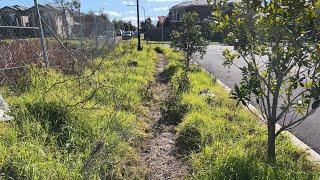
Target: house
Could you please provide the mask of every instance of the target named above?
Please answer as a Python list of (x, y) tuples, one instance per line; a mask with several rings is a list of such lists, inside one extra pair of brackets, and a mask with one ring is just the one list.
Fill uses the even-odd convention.
[[(174, 6), (169, 10), (168, 19), (168, 20), (173, 27), (177, 26), (182, 22), (182, 18), (185, 13), (191, 12), (195, 12), (198, 14), (199, 18), (200, 21), (210, 18), (214, 15), (212, 14), (214, 10), (213, 6), (209, 4), (207, 0), (192, 0), (194, 1), (183, 2)], [(234, 2), (238, 2), (240, 0), (228, 0), (224, 7), (223, 8), (223, 12), (226, 13), (230, 13), (230, 11), (232, 11), (233, 4)]]
[[(0, 26), (8, 26), (25, 27), (29, 26), (29, 17), (24, 13), (27, 8), (22, 6), (16, 5), (14, 6), (6, 6), (0, 9)], [(16, 29), (8, 28), (2, 28), (1, 27), (0, 32), (1, 30), (0, 39), (5, 39), (14, 37), (21, 38), (25, 37), (27, 35), (28, 37), (31, 33), (31, 31), (26, 32), (22, 29), (14, 28)]]
[[(80, 36), (80, 34), (87, 37), (97, 34), (101, 35), (111, 33), (107, 31), (113, 28), (113, 24), (109, 20), (107, 16), (102, 15), (98, 15), (94, 13), (83, 14), (69, 9), (66, 9), (49, 4), (38, 4), (39, 9), (41, 16), (44, 21), (43, 26), (44, 32), (46, 36), (52, 36), (51, 30), (59, 37), (67, 38), (71, 38), (73, 36)], [(36, 7), (35, 6), (28, 8), (16, 5), (14, 6), (7, 6), (0, 9), (0, 39), (15, 38), (22, 38), (33, 37), (38, 36), (38, 31), (32, 28), (19, 28), (22, 27), (39, 27), (39, 21)], [(15, 28), (7, 27), (8, 26), (15, 26)], [(80, 23), (80, 16), (81, 18), (81, 26)]]
[(213, 8), (213, 7), (209, 5), (207, 0), (195, 0), (193, 1), (187, 2), (183, 2), (172, 7), (169, 11), (168, 18), (169, 23), (170, 21), (171, 26), (175, 27), (179, 25), (182, 21), (182, 18), (185, 13), (191, 12), (195, 12), (199, 15), (199, 19), (202, 20), (208, 18), (212, 16)]
[(203, 20), (212, 16), (213, 8), (213, 7), (209, 5), (207, 0), (192, 0), (194, 1), (189, 1), (180, 3), (170, 8), (169, 13), (165, 22), (163, 32), (161, 26), (158, 27), (150, 30), (146, 38), (150, 39), (151, 40), (158, 41), (162, 40), (162, 32), (164, 37), (163, 38), (166, 42), (170, 40), (170, 36), (173, 30), (178, 29), (180, 24), (181, 24), (183, 15), (186, 13), (190, 12), (194, 12), (198, 13), (200, 21), (201, 20)]
[[(38, 4), (39, 10), (42, 17), (48, 26), (53, 30), (55, 34), (61, 37), (68, 37), (72, 35), (72, 29), (75, 23), (74, 20), (74, 14), (68, 10), (64, 10), (64, 9), (53, 5), (47, 4), (44, 5)], [(28, 27), (38, 27), (39, 21), (37, 11), (35, 6), (29, 8), (17, 5), (13, 6), (6, 6), (0, 9), (0, 26), (7, 26)], [(2, 28), (2, 36), (7, 38), (10, 37), (28, 37), (33, 36), (36, 32), (33, 30), (22, 29), (18, 29)], [(44, 30), (46, 34), (51, 34), (48, 28), (44, 26)]]
[(28, 26), (28, 16), (25, 15), (24, 12), (27, 8), (23, 6), (16, 5), (14, 6), (6, 6), (0, 9), (0, 25), (3, 26), (24, 26), (22, 27)]
[[(42, 17), (48, 26), (53, 30), (55, 34), (61, 37), (68, 37), (72, 35), (72, 28), (74, 24), (73, 14), (71, 13), (67, 10), (62, 9), (62, 8), (47, 4), (43, 5), (38, 5), (40, 13)], [(37, 11), (35, 6), (31, 7), (23, 12), (29, 16), (29, 20), (30, 26), (34, 26), (34, 27), (38, 26), (38, 20)], [(45, 33), (50, 34), (49, 29), (44, 27)]]
[[(191, 0), (193, 1), (188, 1), (180, 3), (176, 5), (169, 9), (169, 13), (168, 13), (166, 21), (164, 24), (164, 30), (162, 31), (161, 27), (156, 28), (149, 31), (147, 38), (151, 40), (158, 41), (162, 39), (162, 32), (164, 32), (164, 40), (166, 41), (170, 40), (170, 35), (172, 31), (179, 28), (183, 18), (184, 14), (191, 12), (196, 12), (198, 15), (200, 23), (201, 22), (206, 19), (211, 19), (213, 16), (214, 7), (213, 6), (209, 4), (207, 0)], [(223, 8), (223, 12), (226, 13), (230, 13), (232, 10), (233, 6), (233, 2), (240, 1), (238, 0), (229, 0), (225, 6)], [(208, 33), (207, 38), (213, 41), (221, 41), (222, 37), (219, 33), (212, 33), (214, 34), (209, 34)]]

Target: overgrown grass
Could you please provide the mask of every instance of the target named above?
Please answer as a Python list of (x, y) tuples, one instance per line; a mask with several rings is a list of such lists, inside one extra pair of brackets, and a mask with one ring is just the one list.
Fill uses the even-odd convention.
[(320, 174), (320, 169), (307, 160), (304, 152), (293, 146), (288, 138), (284, 135), (280, 136), (277, 141), (277, 165), (271, 166), (266, 163), (266, 149), (267, 135), (266, 128), (257, 121), (248, 111), (241, 107), (237, 107), (235, 102), (229, 98), (229, 94), (208, 74), (196, 66), (192, 66), (191, 71), (187, 73), (188, 79), (188, 88), (180, 88), (181, 84), (186, 82), (181, 79), (183, 72), (182, 56), (177, 52), (170, 49), (165, 49), (165, 54), (169, 61), (166, 70), (171, 73), (170, 83), (175, 102), (167, 103), (166, 112), (179, 120), (177, 145), (188, 160), (192, 168), (190, 179), (294, 179), (318, 179)]
[(146, 116), (146, 109), (144, 102), (148, 85), (153, 78), (157, 56), (153, 48), (145, 46), (144, 51), (137, 53), (134, 44), (121, 44), (116, 48), (114, 56), (94, 60), (95, 68), (86, 69), (84, 74), (80, 76), (67, 76), (58, 71), (33, 67), (30, 68), (31, 85), (18, 96), (13, 96), (9, 87), (1, 87), (2, 93), (7, 99), (11, 107), (11, 114), (14, 118), (14, 122), (6, 123), (0, 123), (0, 178), (11, 179), (78, 179), (82, 178), (95, 179), (123, 179), (140, 178), (144, 176), (144, 171), (137, 166), (138, 153), (136, 149), (145, 136), (144, 130), (146, 126), (144, 120)]

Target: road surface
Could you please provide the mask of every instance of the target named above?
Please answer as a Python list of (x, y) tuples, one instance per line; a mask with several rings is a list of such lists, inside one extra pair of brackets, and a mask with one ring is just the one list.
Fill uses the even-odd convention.
[[(240, 82), (242, 78), (240, 70), (233, 66), (229, 68), (223, 66), (224, 59), (222, 53), (225, 48), (233, 48), (229, 46), (215, 45), (209, 45), (207, 53), (202, 59), (199, 57), (195, 57), (195, 59), (199, 64), (213, 75), (219, 79), (225, 84), (232, 89), (236, 83)], [(301, 125), (294, 129), (289, 131), (302, 141), (309, 146), (318, 153), (320, 153), (320, 109), (317, 112), (304, 121)], [(240, 65), (245, 62), (242, 60), (238, 60), (236, 64)]]

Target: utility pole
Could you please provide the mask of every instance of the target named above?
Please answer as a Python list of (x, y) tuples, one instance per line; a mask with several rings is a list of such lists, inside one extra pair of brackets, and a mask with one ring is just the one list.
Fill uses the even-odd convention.
[(138, 51), (140, 51), (142, 50), (141, 43), (141, 39), (140, 28), (140, 24), (139, 9), (139, 0), (137, 0), (137, 21), (138, 25), (137, 23), (138, 33), (138, 49), (137, 47)]

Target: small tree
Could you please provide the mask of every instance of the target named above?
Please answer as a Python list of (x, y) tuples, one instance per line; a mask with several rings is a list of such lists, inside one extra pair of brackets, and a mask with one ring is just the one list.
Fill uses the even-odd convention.
[(206, 40), (202, 33), (200, 23), (198, 19), (198, 14), (196, 13), (187, 13), (183, 16), (182, 20), (182, 24), (181, 27), (178, 31), (174, 31), (172, 35), (171, 42), (171, 46), (180, 50), (184, 55), (186, 59), (185, 64), (186, 70), (189, 70), (190, 60), (193, 58), (191, 57), (197, 53), (198, 53), (203, 56), (206, 52), (208, 44), (210, 44)]
[[(319, 1), (299, 0), (243, 0), (242, 3), (236, 3), (231, 16), (227, 15), (223, 15), (222, 11), (215, 14), (220, 18), (217, 27), (225, 32), (228, 32), (228, 42), (232, 42), (234, 45), (235, 52), (228, 49), (223, 52), (226, 58), (225, 65), (235, 65), (234, 61), (241, 57), (245, 63), (241, 65), (236, 65), (242, 72), (243, 78), (241, 82), (237, 85), (232, 93), (232, 97), (236, 99), (244, 105), (248, 107), (248, 102), (253, 102), (258, 106), (262, 113), (262, 120), (266, 122), (268, 129), (268, 162), (272, 163), (276, 162), (275, 142), (276, 138), (281, 132), (294, 128), (298, 126), (319, 108), (320, 104), (320, 53), (317, 38), (319, 34)], [(275, 127), (277, 123), (283, 125), (277, 132)]]

